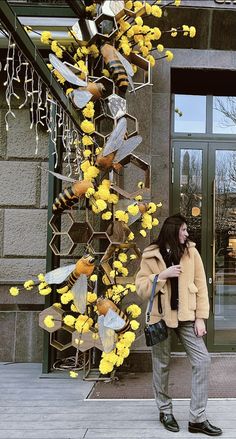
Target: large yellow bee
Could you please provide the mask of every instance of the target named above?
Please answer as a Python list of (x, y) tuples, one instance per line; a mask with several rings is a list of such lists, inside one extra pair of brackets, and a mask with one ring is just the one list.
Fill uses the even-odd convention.
[(67, 285), (73, 294), (74, 298), (74, 303), (78, 310), (83, 314), (86, 310), (86, 302), (88, 286), (87, 277), (91, 275), (95, 268), (95, 263), (94, 265), (95, 258), (88, 254), (86, 254), (74, 264), (69, 265), (64, 267), (60, 267), (49, 272), (45, 276), (45, 281), (49, 284), (61, 284), (61, 288)]
[(66, 181), (73, 183), (71, 187), (66, 188), (63, 192), (62, 191), (54, 201), (52, 209), (54, 213), (62, 213), (66, 209), (71, 208), (74, 204), (78, 203), (79, 199), (83, 197), (89, 188), (93, 188), (93, 184), (88, 180), (81, 180), (79, 181), (69, 177), (64, 176), (60, 174), (50, 171), (50, 173), (61, 180)]
[(103, 346), (104, 352), (109, 352), (113, 350), (117, 339), (117, 335), (125, 332), (130, 329), (130, 323), (128, 318), (111, 300), (101, 297), (97, 301), (97, 307), (99, 315), (98, 318), (98, 329), (99, 333)]
[(103, 84), (98, 82), (97, 83), (84, 81), (77, 76), (76, 73), (81, 73), (80, 69), (67, 62), (63, 62), (59, 59), (53, 54), (49, 54), (49, 60), (55, 70), (59, 72), (67, 82), (77, 86), (78, 88), (74, 90), (69, 94), (75, 106), (81, 109), (91, 100), (97, 100), (102, 98), (105, 88)]
[(125, 141), (125, 135), (127, 131), (127, 121), (125, 117), (121, 117), (116, 126), (112, 132), (101, 154), (99, 154), (96, 161), (96, 165), (103, 171), (111, 170), (112, 168), (118, 171), (121, 169), (120, 161), (133, 151), (142, 141), (142, 137), (138, 135), (129, 138)]
[(123, 96), (125, 95), (127, 88), (130, 83), (132, 90), (134, 90), (133, 82), (131, 78), (134, 74), (132, 67), (128, 60), (117, 50), (111, 44), (105, 43), (101, 48), (101, 53), (106, 64), (109, 72), (116, 86)]

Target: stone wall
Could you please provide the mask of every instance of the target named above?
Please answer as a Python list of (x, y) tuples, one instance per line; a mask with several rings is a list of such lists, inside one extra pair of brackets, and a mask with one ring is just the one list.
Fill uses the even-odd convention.
[(32, 362), (41, 361), (42, 357), (42, 331), (38, 325), (38, 313), (43, 307), (44, 299), (36, 293), (22, 291), (18, 297), (9, 296), (8, 289), (14, 285), (20, 285), (27, 279), (40, 272), (45, 272), (47, 221), (47, 173), (43, 172), (39, 166), (47, 167), (48, 135), (42, 130), (39, 135), (39, 150), (36, 157), (35, 152), (35, 135), (34, 130), (30, 130), (30, 114), (28, 108), (18, 110), (18, 100), (13, 101), (13, 108), (16, 118), (9, 116), (9, 130), (6, 132), (5, 117), (7, 107), (3, 87), (1, 87), (0, 104), (0, 185), (1, 189), (0, 204), (0, 330), (1, 334), (0, 353), (0, 361), (28, 361)]

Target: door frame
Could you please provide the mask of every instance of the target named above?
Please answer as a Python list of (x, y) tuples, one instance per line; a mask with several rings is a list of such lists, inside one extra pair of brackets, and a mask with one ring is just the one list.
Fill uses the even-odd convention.
[[(213, 202), (213, 181), (215, 177), (215, 154), (217, 150), (232, 150), (236, 151), (236, 144), (231, 141), (223, 141), (204, 140), (196, 139), (198, 140), (189, 139), (189, 142), (186, 138), (182, 140), (173, 140), (172, 147), (172, 174), (170, 192), (170, 208), (172, 213), (179, 212), (180, 186), (180, 151), (183, 149), (198, 150), (202, 150), (202, 192), (203, 196), (202, 203), (202, 216), (201, 239), (201, 255), (204, 264), (208, 286), (210, 306), (210, 315), (207, 324), (207, 329), (206, 344), (210, 352), (232, 352), (236, 351), (236, 344), (232, 345), (228, 344), (222, 345), (214, 343), (214, 277), (215, 257), (214, 252), (215, 244), (214, 240), (213, 217), (214, 213)], [(180, 350), (178, 345), (175, 342), (174, 351)]]

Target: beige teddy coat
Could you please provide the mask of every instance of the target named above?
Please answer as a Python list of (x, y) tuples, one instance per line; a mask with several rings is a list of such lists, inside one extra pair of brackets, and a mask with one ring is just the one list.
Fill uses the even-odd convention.
[[(178, 310), (171, 310), (170, 304), (171, 292), (170, 279), (157, 281), (156, 294), (159, 290), (162, 294), (161, 296), (162, 310), (162, 316), (158, 312), (158, 307), (157, 294), (155, 295), (151, 314), (150, 323), (156, 323), (163, 317), (168, 327), (174, 328), (178, 326), (178, 321), (193, 321), (197, 318), (207, 319), (209, 316), (209, 303), (207, 286), (205, 273), (202, 260), (194, 244), (191, 240), (188, 244), (188, 254), (186, 250), (180, 261), (181, 269), (181, 273), (179, 277), (178, 287), (179, 291), (179, 305)], [(151, 293), (152, 285), (155, 275), (166, 269), (166, 265), (158, 248), (156, 245), (151, 245), (143, 251), (140, 269), (136, 277), (136, 284), (137, 294), (144, 300), (149, 300)]]

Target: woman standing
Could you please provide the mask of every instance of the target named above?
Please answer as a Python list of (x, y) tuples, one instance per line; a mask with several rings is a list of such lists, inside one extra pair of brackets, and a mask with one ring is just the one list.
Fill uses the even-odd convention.
[[(202, 261), (194, 243), (188, 240), (188, 235), (186, 221), (182, 215), (176, 214), (166, 219), (156, 240), (150, 246), (145, 249), (142, 257), (141, 266), (136, 278), (136, 286), (138, 295), (144, 300), (148, 300), (151, 294), (152, 284), (156, 275), (158, 275), (156, 292), (151, 313), (150, 324), (158, 322), (162, 317), (168, 328), (169, 335), (167, 339), (152, 347), (153, 383), (156, 402), (160, 413), (160, 420), (166, 429), (175, 432), (179, 431), (179, 426), (172, 413), (172, 401), (168, 393), (169, 366), (171, 354), (171, 340), (170, 333), (173, 329), (184, 346), (192, 367), (192, 389), (188, 430), (193, 433), (198, 432), (213, 436), (221, 435), (223, 430), (210, 424), (206, 416), (206, 408), (208, 396), (208, 376), (210, 364), (210, 357), (202, 337), (206, 334), (205, 320), (209, 315), (209, 304), (206, 278)], [(157, 297), (160, 290), (161, 294), (161, 301), (162, 315), (158, 311), (158, 301)]]

